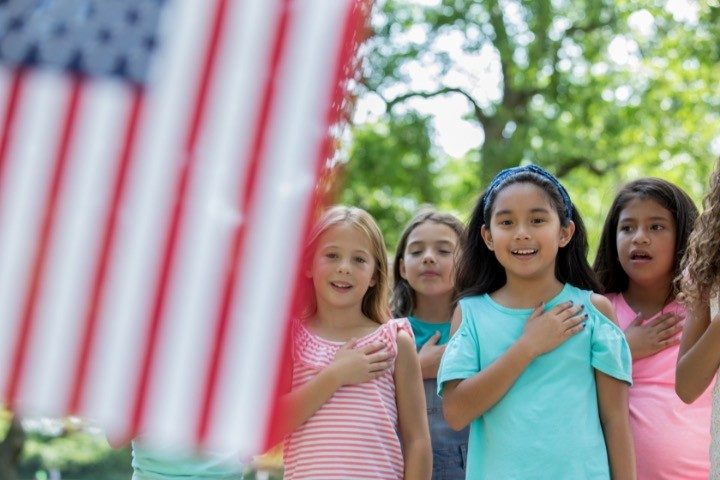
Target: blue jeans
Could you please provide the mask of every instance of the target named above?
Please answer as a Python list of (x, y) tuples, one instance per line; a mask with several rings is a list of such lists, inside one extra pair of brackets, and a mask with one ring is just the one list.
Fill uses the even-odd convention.
[(444, 419), (442, 411), (442, 400), (437, 394), (437, 384), (436, 379), (425, 379), (424, 383), (427, 406), (427, 413), (432, 444), (433, 458), (433, 465), (432, 480), (465, 480), (465, 470), (467, 455), (468, 433), (468, 427), (458, 432), (451, 429)]

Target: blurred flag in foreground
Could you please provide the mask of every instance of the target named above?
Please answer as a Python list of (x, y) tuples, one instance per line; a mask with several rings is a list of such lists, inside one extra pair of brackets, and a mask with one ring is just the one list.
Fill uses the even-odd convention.
[(313, 204), (313, 190), (330, 148), (327, 130), (337, 118), (344, 82), (368, 5), (360, 0), (0, 0), (0, 402), (22, 413), (75, 414), (98, 421), (111, 438), (121, 441), (141, 432), (149, 444), (256, 453), (262, 449), (272, 420), (284, 342), (303, 241)]

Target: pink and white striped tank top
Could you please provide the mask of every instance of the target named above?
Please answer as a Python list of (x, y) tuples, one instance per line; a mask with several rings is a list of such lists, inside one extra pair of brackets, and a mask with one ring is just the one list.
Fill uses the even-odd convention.
[[(341, 387), (313, 416), (286, 438), (284, 452), (285, 480), (311, 479), (315, 480), (332, 479), (402, 479), (404, 471), (403, 457), (398, 432), (398, 418), (395, 395), (394, 366), (378, 378), (369, 382)], [(300, 387), (311, 379), (332, 361), (342, 342), (329, 341), (315, 335), (298, 321), (294, 329), (293, 348), (293, 389)], [(389, 351), (397, 355), (396, 339), (399, 330), (403, 330), (412, 336), (412, 330), (406, 319), (397, 319), (381, 325), (377, 330), (359, 340), (357, 347), (380, 341), (386, 344)]]

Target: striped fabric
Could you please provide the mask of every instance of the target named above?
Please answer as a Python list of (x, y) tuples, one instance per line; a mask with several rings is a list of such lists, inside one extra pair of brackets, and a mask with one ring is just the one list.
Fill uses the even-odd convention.
[[(285, 480), (312, 479), (316, 480), (347, 479), (403, 479), (404, 463), (398, 432), (398, 417), (395, 394), (394, 368), (375, 380), (359, 384), (343, 386), (308, 420), (287, 438), (284, 452)], [(342, 343), (329, 341), (314, 335), (298, 321), (293, 330), (293, 390), (306, 383), (331, 362)], [(385, 342), (389, 351), (397, 355), (396, 342), (398, 331), (403, 330), (412, 336), (412, 330), (406, 319), (390, 321), (358, 341), (358, 348), (374, 342)]]
[(0, 220), (0, 401), (22, 413), (60, 415), (72, 412), (97, 421), (116, 442), (141, 434), (149, 445), (256, 453), (262, 449), (272, 422), (282, 353), (303, 240), (310, 223), (315, 183), (331, 150), (327, 129), (338, 120), (344, 82), (368, 5), (363, 0), (8, 0), (0, 5)]

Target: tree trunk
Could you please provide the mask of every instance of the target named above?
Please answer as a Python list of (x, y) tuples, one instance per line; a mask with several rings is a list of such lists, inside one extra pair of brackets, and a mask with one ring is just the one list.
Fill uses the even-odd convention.
[(481, 172), (482, 184), (485, 189), (494, 176), (501, 170), (510, 166), (516, 166), (521, 159), (515, 157), (516, 153), (511, 149), (507, 139), (503, 137), (504, 122), (495, 117), (485, 122), (483, 126), (485, 137), (484, 141), (481, 147)]
[(4, 440), (0, 444), (0, 479), (7, 480), (16, 480), (17, 476), (17, 470), (25, 439), (25, 433), (18, 417), (14, 415), (10, 426)]

